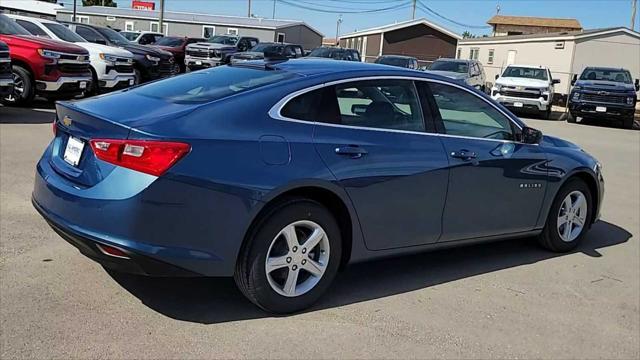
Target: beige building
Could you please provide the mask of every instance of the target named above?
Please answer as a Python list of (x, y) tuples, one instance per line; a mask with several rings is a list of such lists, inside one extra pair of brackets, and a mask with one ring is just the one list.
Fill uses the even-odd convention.
[(506, 65), (513, 64), (542, 65), (550, 68), (553, 77), (561, 80), (560, 84), (556, 86), (556, 93), (568, 94), (570, 89), (570, 82), (573, 74), (580, 74), (586, 66), (597, 66), (616, 67), (628, 69), (634, 78), (640, 78), (640, 34), (624, 27), (613, 28), (529, 35), (522, 35), (465, 39), (458, 42), (456, 57), (464, 59), (477, 59), (484, 65), (487, 81), (493, 82), (496, 75), (501, 74)]
[(582, 30), (581, 24), (575, 19), (550, 18), (515, 16), (495, 15), (486, 23), (492, 26), (493, 30), (493, 36), (498, 36), (521, 35), (547, 33), (570, 31), (577, 31)]

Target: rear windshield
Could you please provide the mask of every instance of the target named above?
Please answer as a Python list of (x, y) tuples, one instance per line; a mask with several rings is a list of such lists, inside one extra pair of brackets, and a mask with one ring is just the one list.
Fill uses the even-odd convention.
[(253, 47), (250, 51), (255, 52), (275, 52), (279, 53), (282, 52), (283, 47), (282, 45), (266, 44), (257, 44), (257, 45)]
[(547, 71), (546, 69), (523, 67), (508, 66), (504, 72), (502, 76), (505, 77), (511, 77), (526, 78), (542, 80), (548, 80)]
[(435, 61), (429, 68), (429, 70), (438, 71), (444, 71), (460, 73), (464, 73), (464, 74), (468, 73), (468, 65), (466, 62), (456, 61)]
[(327, 48), (317, 48), (313, 50), (312, 50), (309, 56), (312, 57), (337, 58), (339, 58), (343, 55), (344, 51), (344, 50), (339, 49)]
[(181, 46), (184, 42), (186, 38), (178, 37), (161, 37), (156, 41), (154, 45), (162, 46), (175, 47)]
[(589, 80), (608, 81), (626, 83), (631, 83), (632, 79), (630, 73), (626, 70), (601, 69), (593, 68), (588, 68), (583, 71), (580, 77), (581, 80)]
[(171, 102), (185, 104), (195, 104), (204, 103), (220, 99), (246, 91), (297, 77), (294, 73), (277, 70), (268, 70), (234, 66), (222, 66), (214, 68), (190, 73), (145, 85), (131, 90), (136, 94), (164, 100)]
[(376, 60), (376, 63), (395, 66), (402, 67), (407, 67), (409, 63), (409, 60), (404, 58), (388, 57), (381, 57)]

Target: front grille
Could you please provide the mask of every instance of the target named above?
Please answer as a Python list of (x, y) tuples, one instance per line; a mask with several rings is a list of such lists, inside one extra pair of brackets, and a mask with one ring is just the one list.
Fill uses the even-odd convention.
[(134, 71), (133, 65), (116, 65), (115, 68), (116, 72), (121, 73), (133, 73)]
[(173, 62), (170, 62), (166, 60), (159, 63), (159, 72), (164, 76), (172, 74), (174, 71), (175, 66)]
[(83, 73), (87, 73), (91, 70), (89, 64), (72, 64), (68, 63), (70, 64), (59, 64), (58, 67), (59, 71), (63, 73), (74, 74)]
[(528, 92), (524, 92), (507, 90), (503, 90), (499, 92), (505, 96), (523, 98), (527, 98), (536, 99), (540, 97), (539, 93)]
[(76, 62), (89, 62), (89, 57), (88, 55), (78, 54), (61, 54), (59, 60), (59, 62), (71, 61)]
[(603, 103), (607, 103), (622, 104), (626, 103), (626, 97), (624, 96), (612, 95), (608, 95), (590, 94), (586, 93), (582, 95), (582, 99), (586, 101), (599, 102)]
[(213, 50), (198, 48), (191, 48), (193, 49), (188, 49), (186, 50), (186, 54), (190, 56), (202, 58), (219, 58), (221, 54), (219, 50)]

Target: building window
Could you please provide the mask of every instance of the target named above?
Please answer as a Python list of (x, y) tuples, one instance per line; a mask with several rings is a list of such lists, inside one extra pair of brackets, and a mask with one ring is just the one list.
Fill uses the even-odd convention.
[(135, 22), (133, 21), (125, 21), (125, 31), (135, 31)]
[(494, 60), (494, 54), (495, 50), (493, 49), (489, 49), (488, 52), (488, 57), (487, 64), (493, 64)]
[(457, 54), (456, 58), (458, 59), (461, 59), (461, 56), (462, 50), (463, 49), (459, 48), (457, 50)]
[[(150, 31), (153, 32), (160, 32), (159, 29), (159, 23), (157, 22), (151, 22), (150, 25)], [(163, 29), (162, 33), (166, 35), (168, 35), (168, 24), (163, 22)]]
[(215, 34), (215, 26), (210, 26), (204, 25), (202, 28), (202, 37), (206, 39), (208, 39), (214, 36)]
[(286, 36), (285, 33), (277, 33), (277, 42), (280, 43), (284, 43), (285, 41)]
[(84, 16), (76, 15), (76, 22), (86, 24), (90, 24), (90, 20), (88, 16)]
[(107, 16), (106, 19), (106, 21), (110, 21), (111, 22), (116, 21), (116, 17), (112, 16)]
[(469, 50), (471, 51), (470, 52), (469, 59), (473, 60), (477, 60), (479, 56), (479, 48), (473, 48)]
[(232, 35), (237, 36), (238, 34), (238, 29), (236, 28), (228, 28), (227, 31), (227, 35)]

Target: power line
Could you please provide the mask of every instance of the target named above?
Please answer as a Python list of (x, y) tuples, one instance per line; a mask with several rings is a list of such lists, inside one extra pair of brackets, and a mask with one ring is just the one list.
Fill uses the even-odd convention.
[(383, 8), (374, 9), (358, 10), (353, 10), (346, 8), (343, 10), (338, 10), (324, 9), (310, 6), (306, 5), (302, 5), (285, 0), (279, 0), (279, 2), (293, 7), (317, 12), (339, 14), (358, 14), (375, 13), (403, 9), (409, 7), (410, 3), (405, 1), (404, 3)]
[(472, 25), (459, 22), (449, 18), (441, 14), (425, 5), (421, 0), (418, 0), (418, 8), (423, 11), (431, 14), (437, 17), (454, 24), (462, 27), (478, 29), (484, 29), (492, 27), (488, 25), (480, 26), (482, 25)]

